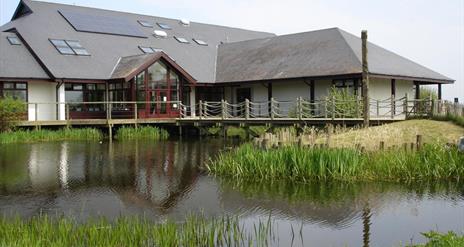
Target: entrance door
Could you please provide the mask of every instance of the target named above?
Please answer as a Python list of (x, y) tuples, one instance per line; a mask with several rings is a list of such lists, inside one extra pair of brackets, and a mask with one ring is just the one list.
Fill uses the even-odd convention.
[(149, 97), (148, 101), (150, 102), (148, 105), (148, 113), (149, 117), (168, 117), (170, 112), (170, 106), (168, 102), (168, 90), (151, 90), (149, 93)]

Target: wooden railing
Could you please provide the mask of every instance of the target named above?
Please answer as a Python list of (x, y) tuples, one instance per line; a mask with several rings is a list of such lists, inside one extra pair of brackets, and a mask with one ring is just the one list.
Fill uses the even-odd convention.
[[(245, 120), (252, 119), (293, 119), (297, 120), (312, 119), (362, 119), (364, 115), (362, 100), (337, 100), (333, 99), (315, 100), (306, 100), (301, 97), (293, 101), (279, 101), (275, 100), (255, 102), (248, 100), (238, 103), (230, 103), (224, 100), (220, 101), (200, 101), (194, 105), (186, 105), (179, 101), (145, 102), (77, 102), (55, 103), (27, 103), (29, 121), (50, 120), (96, 119), (138, 119), (142, 118), (213, 119), (241, 119)], [(370, 99), (369, 116), (374, 119), (405, 119), (409, 117), (427, 117), (438, 115), (454, 114), (460, 116), (464, 116), (464, 105), (438, 100), (425, 99), (417, 100), (410, 100), (406, 97), (400, 98), (391, 98), (382, 100)], [(146, 109), (150, 105), (149, 111)]]

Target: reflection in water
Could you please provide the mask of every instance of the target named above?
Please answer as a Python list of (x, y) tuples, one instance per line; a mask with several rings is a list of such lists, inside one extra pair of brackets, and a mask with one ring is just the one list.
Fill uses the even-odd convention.
[[(90, 217), (101, 216), (115, 218), (124, 215), (135, 215), (144, 216), (156, 221), (168, 218), (181, 221), (190, 213), (201, 213), (208, 217), (230, 214), (239, 215), (241, 220), (247, 226), (259, 219), (267, 219), (270, 215), (276, 226), (275, 233), (281, 245), (311, 243), (319, 246), (332, 245), (393, 245), (399, 241), (422, 240), (417, 233), (437, 228), (444, 231), (464, 229), (464, 185), (453, 183), (431, 183), (403, 185), (383, 183), (341, 183), (325, 182), (305, 184), (286, 183), (271, 181), (258, 183), (215, 178), (202, 173), (202, 166), (222, 149), (235, 145), (220, 139), (208, 139), (207, 141), (123, 142), (102, 143), (71, 142), (12, 145), (0, 146), (0, 214), (7, 215), (19, 214), (24, 217), (29, 217), (42, 213), (72, 216), (84, 221)], [(292, 232), (301, 226), (301, 241), (296, 241)], [(408, 225), (407, 230), (399, 230), (401, 225)], [(437, 218), (437, 208), (441, 212)]]

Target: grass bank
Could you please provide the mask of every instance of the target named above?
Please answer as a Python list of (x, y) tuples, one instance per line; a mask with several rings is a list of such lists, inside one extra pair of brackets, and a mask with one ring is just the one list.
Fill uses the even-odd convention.
[(168, 138), (169, 137), (169, 133), (165, 130), (157, 127), (147, 126), (139, 126), (138, 128), (132, 127), (123, 126), (118, 129), (116, 133), (115, 138), (118, 140), (164, 140)]
[(73, 129), (71, 128), (65, 128), (57, 130), (19, 130), (8, 132), (4, 132), (0, 133), (0, 144), (17, 143), (27, 143), (38, 142), (53, 141), (76, 140), (99, 140), (103, 138), (102, 132), (96, 129), (92, 128)]
[(464, 117), (451, 114), (446, 114), (448, 115), (440, 116), (433, 116), (432, 119), (439, 121), (449, 121), (464, 128)]
[(212, 174), (237, 178), (269, 180), (289, 180), (306, 182), (312, 180), (372, 181), (417, 181), (433, 179), (446, 180), (458, 180), (464, 178), (464, 154), (459, 153), (457, 149), (437, 144), (428, 144), (416, 152), (406, 151), (402, 149), (394, 149), (378, 152), (362, 152), (356, 149), (340, 148), (306, 148), (293, 145), (274, 149), (263, 149), (257, 148), (250, 144), (246, 144), (234, 150), (220, 154), (218, 158), (206, 166)]
[(0, 219), (0, 246), (85, 246), (103, 247), (114, 246), (239, 246), (268, 246), (271, 225), (270, 221), (256, 224), (253, 231), (245, 231), (236, 218), (230, 218), (226, 217), (213, 219), (205, 219), (201, 217), (189, 217), (184, 223), (166, 222), (157, 224), (137, 218), (122, 218), (111, 223), (104, 219), (95, 220), (80, 225), (75, 221), (67, 218), (53, 219), (46, 216), (40, 216), (28, 220), (14, 219), (16, 220)]

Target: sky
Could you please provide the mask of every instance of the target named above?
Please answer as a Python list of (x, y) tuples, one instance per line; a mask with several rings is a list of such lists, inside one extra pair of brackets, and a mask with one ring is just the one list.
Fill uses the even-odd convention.
[[(193, 21), (275, 33), (279, 35), (334, 27), (338, 27), (353, 34), (360, 35), (361, 30), (368, 30), (369, 41), (388, 49), (455, 80), (455, 85), (444, 85), (443, 90), (443, 97), (450, 100), (455, 97), (459, 97), (460, 102), (464, 102), (464, 0), (378, 0), (374, 1), (360, 0), (231, 0), (129, 0), (48, 0), (48, 1), (151, 15), (180, 19), (184, 18)], [(17, 5), (20, 0), (0, 0), (0, 25), (9, 21)]]

